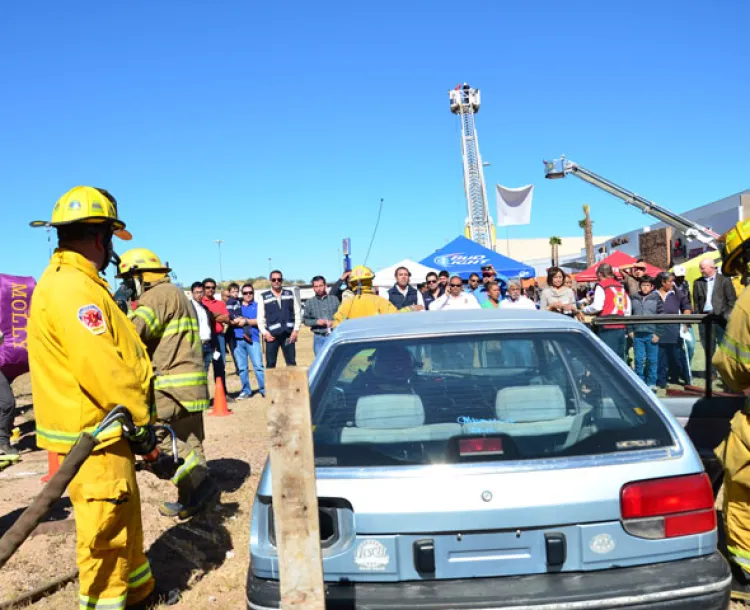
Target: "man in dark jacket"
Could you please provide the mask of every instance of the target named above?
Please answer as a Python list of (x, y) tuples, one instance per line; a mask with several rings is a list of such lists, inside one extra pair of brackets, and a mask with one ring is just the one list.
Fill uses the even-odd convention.
[(701, 325), (701, 341), (706, 352), (714, 353), (716, 344), (721, 341), (727, 321), (736, 301), (736, 292), (730, 278), (718, 274), (714, 262), (711, 258), (706, 258), (700, 262), (699, 266), (702, 276), (694, 281), (693, 288), (694, 311), (699, 314), (704, 313), (710, 315), (714, 321), (713, 330), (713, 340), (710, 348), (706, 345), (705, 334), (705, 327)]
[[(630, 335), (633, 342), (635, 363), (635, 371), (638, 375), (652, 390), (656, 389), (658, 367), (659, 339), (660, 329), (657, 324), (640, 324), (632, 327)], [(632, 298), (632, 315), (641, 316), (649, 316), (658, 315), (663, 312), (663, 302), (657, 293), (653, 292), (654, 284), (653, 279), (646, 275), (639, 278), (639, 291)]]
[(417, 310), (424, 309), (424, 304), (423, 297), (420, 291), (409, 285), (411, 274), (408, 268), (402, 266), (397, 268), (395, 273), (396, 283), (388, 292), (388, 299), (398, 310), (413, 306), (413, 310)]

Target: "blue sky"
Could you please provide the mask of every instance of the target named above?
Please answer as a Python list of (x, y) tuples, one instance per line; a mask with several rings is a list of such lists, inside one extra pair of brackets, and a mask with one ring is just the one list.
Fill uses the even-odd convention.
[(581, 203), (590, 203), (597, 234), (615, 234), (644, 225), (644, 216), (580, 181), (544, 181), (542, 159), (564, 155), (678, 212), (749, 188), (750, 130), (748, 115), (750, 51), (745, 43), (750, 3), (737, 1), (521, 2), (478, 0), (463, 12), (459, 3), (442, 1), (288, 2), (140, 0), (125, 3), (79, 2), (7, 2), (0, 17), (0, 181), (5, 199), (0, 205), (0, 272), (39, 276), (48, 258), (47, 234), (27, 227), (30, 220), (48, 218), (55, 200), (76, 183), (103, 186), (115, 194), (134, 240), (128, 245), (151, 248), (171, 263), (183, 283), (220, 273), (215, 239), (223, 239), (223, 277), (240, 278), (268, 273), (269, 258), (291, 278), (338, 274), (341, 239), (351, 236), (354, 264), (362, 264), (382, 196), (386, 202), (368, 264), (379, 268), (405, 257), (421, 259), (463, 231), (465, 212), (458, 121), (449, 111), (448, 91), (463, 80), (481, 89), (483, 102), (477, 124), (489, 192), (496, 181), (508, 186), (537, 185), (531, 226), (510, 227), (511, 238), (577, 235)]

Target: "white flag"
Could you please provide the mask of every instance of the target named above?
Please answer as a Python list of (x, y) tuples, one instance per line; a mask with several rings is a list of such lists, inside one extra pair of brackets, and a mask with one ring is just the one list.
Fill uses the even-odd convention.
[(529, 185), (518, 188), (509, 188), (496, 184), (497, 202), (498, 226), (521, 225), (530, 223), (531, 210), (534, 185)]

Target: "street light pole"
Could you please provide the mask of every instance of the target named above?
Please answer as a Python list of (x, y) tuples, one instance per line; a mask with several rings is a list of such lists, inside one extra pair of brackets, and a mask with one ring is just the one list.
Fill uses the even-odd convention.
[(272, 259), (270, 256), (268, 259), (268, 265), (269, 279), (272, 269)]
[(220, 239), (218, 240), (214, 240), (214, 243), (216, 243), (218, 247), (219, 258), (220, 276), (220, 282), (224, 283), (223, 282), (223, 269), (222, 265), (221, 244), (225, 241)]

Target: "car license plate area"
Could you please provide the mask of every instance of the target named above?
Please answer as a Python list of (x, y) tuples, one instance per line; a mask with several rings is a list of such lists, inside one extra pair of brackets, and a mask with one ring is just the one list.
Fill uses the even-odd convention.
[(435, 578), (484, 577), (537, 573), (546, 571), (546, 557), (544, 533), (540, 531), (441, 535), (435, 537)]

